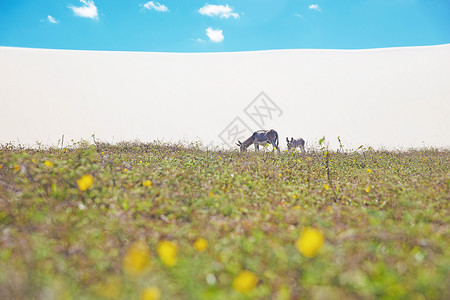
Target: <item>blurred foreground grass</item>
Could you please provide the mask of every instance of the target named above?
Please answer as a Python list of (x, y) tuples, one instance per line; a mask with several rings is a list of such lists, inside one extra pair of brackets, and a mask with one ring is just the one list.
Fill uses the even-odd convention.
[(66, 149), (37, 150), (3, 145), (0, 150), (0, 299), (450, 299), (450, 265), (450, 168), (450, 151), (429, 149), (398, 152), (363, 150), (335, 153), (313, 152), (303, 155), (296, 153), (238, 153), (234, 151), (205, 151), (195, 146), (131, 143), (90, 145), (80, 143)]

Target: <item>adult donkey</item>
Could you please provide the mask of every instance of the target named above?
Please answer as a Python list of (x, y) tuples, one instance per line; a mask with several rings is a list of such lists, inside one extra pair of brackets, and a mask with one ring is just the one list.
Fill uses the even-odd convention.
[(242, 151), (246, 151), (247, 148), (252, 144), (254, 144), (255, 148), (255, 152), (259, 150), (259, 145), (261, 145), (272, 144), (273, 148), (272, 152), (276, 148), (280, 153), (280, 150), (278, 146), (279, 145), (279, 141), (278, 134), (275, 130), (272, 129), (268, 130), (259, 130), (253, 133), (252, 136), (247, 139), (243, 142), (238, 141), (237, 146), (240, 147), (241, 152)]
[(290, 141), (287, 136), (286, 138), (287, 143), (288, 151), (294, 148), (300, 148), (300, 149), (304, 154), (305, 152), (305, 147), (304, 149), (305, 142), (302, 138), (298, 139), (294, 139), (292, 136)]

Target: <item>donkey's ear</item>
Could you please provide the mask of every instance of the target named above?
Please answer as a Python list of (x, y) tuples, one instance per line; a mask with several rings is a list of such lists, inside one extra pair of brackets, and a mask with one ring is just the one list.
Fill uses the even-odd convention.
[(292, 136), (291, 139), (292, 143), (294, 139)]
[(286, 141), (289, 142), (288, 136), (287, 138), (286, 136)]

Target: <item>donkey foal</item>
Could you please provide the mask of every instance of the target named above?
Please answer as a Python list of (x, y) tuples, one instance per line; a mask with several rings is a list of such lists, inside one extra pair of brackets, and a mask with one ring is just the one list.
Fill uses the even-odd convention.
[(287, 136), (286, 138), (288, 150), (290, 150), (294, 148), (300, 148), (300, 149), (304, 154), (305, 152), (305, 147), (304, 149), (305, 142), (302, 138), (296, 139), (295, 140), (292, 136), (290, 141)]

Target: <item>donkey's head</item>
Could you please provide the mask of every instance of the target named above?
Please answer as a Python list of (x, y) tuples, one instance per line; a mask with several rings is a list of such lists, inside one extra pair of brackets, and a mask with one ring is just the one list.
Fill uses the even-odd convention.
[(287, 145), (289, 151), (292, 147), (294, 147), (293, 143), (294, 141), (293, 137), (292, 136), (290, 141), (288, 138), (289, 137), (286, 137)]
[(247, 149), (243, 143), (238, 140), (238, 143), (235, 144), (240, 148), (240, 151), (246, 151), (246, 149)]

